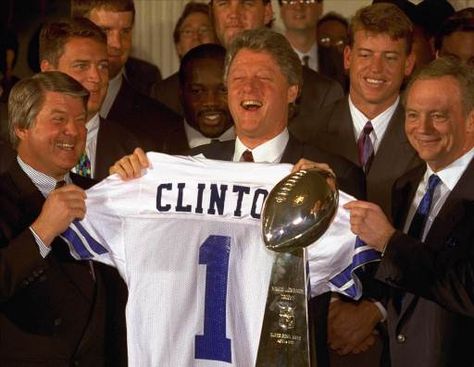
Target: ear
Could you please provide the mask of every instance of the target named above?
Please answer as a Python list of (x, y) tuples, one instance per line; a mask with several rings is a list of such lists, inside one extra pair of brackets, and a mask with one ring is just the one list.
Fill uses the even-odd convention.
[(297, 98), (299, 93), (299, 89), (298, 85), (292, 85), (288, 88), (287, 97), (287, 102), (289, 103), (293, 103), (296, 99)]
[(18, 138), (20, 142), (21, 141), (25, 140), (28, 130), (27, 128), (23, 128), (15, 127), (15, 134)]
[(268, 3), (263, 6), (265, 6), (264, 15), (264, 24), (265, 26), (269, 24), (273, 18), (273, 11), (271, 1), (268, 2)]
[(344, 49), (343, 57), (344, 61), (344, 68), (345, 70), (349, 70), (351, 61), (352, 53), (351, 47), (348, 45), (346, 45)]
[(412, 51), (407, 57), (406, 61), (405, 62), (405, 68), (404, 73), (406, 77), (410, 76), (412, 72), (415, 65), (416, 59), (416, 57), (414, 53)]
[(472, 134), (474, 134), (474, 109), (472, 110), (471, 110), (467, 116), (466, 123), (466, 132)]
[(52, 71), (56, 69), (52, 66), (52, 64), (47, 60), (41, 60), (40, 65), (40, 69), (42, 72), (47, 71)]

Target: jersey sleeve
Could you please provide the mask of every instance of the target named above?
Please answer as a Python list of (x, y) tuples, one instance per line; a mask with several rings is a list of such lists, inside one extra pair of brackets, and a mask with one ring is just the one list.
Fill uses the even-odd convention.
[(328, 291), (332, 291), (337, 292), (356, 300), (360, 298), (362, 294), (362, 285), (357, 276), (356, 270), (366, 264), (371, 262), (380, 260), (380, 256), (378, 252), (368, 246), (357, 237), (350, 229), (350, 219), (349, 212), (343, 208), (343, 205), (350, 201), (355, 199), (345, 193), (340, 191), (338, 209), (331, 225), (320, 239), (307, 248), (307, 252), (311, 289), (311, 295), (315, 296)]

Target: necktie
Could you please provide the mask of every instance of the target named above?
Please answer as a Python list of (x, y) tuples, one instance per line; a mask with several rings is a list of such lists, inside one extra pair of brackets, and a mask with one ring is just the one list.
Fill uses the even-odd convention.
[(76, 173), (84, 177), (91, 177), (91, 163), (88, 156), (86, 152), (84, 151), (81, 156), (78, 163), (75, 168), (76, 168)]
[(309, 58), (311, 58), (307, 55), (305, 55), (302, 57), (303, 65), (309, 68)]
[[(421, 240), (428, 217), (432, 203), (433, 194), (436, 187), (441, 181), (437, 175), (433, 174), (429, 177), (428, 186), (425, 193), (422, 198), (420, 202), (413, 218), (409, 227), (408, 234), (413, 237), (417, 238)], [(394, 300), (394, 304), (400, 314), (404, 293), (399, 291), (395, 293)]]
[(369, 120), (365, 125), (359, 137), (357, 142), (359, 155), (359, 160), (360, 164), (363, 168), (364, 172), (368, 172), (374, 156), (374, 150), (370, 136), (373, 130), (373, 126)]
[(254, 160), (252, 152), (249, 150), (245, 150), (242, 154), (241, 161), (250, 162), (254, 162)]
[(431, 206), (432, 202), (433, 194), (436, 187), (440, 182), (440, 179), (437, 175), (433, 174), (429, 177), (428, 186), (426, 191), (421, 200), (414, 216), (411, 222), (408, 232), (409, 235), (416, 238), (421, 239), (423, 234), (426, 223)]

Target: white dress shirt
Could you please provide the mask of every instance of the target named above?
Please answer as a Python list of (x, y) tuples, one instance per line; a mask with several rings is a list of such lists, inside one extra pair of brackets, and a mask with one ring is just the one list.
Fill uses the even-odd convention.
[(308, 52), (302, 52), (293, 47), (293, 49), (297, 54), (300, 60), (301, 60), (301, 64), (304, 65), (303, 57), (305, 56), (309, 56), (308, 64), (309, 68), (315, 71), (318, 71), (318, 66), (319, 68), (318, 61), (318, 55), (317, 42), (315, 42)]
[(408, 233), (409, 228), (417, 209), (428, 186), (428, 181), (431, 174), (435, 173), (441, 180), (434, 190), (431, 207), (429, 213), (422, 235), (422, 241), (424, 241), (428, 232), (433, 222), (443, 206), (451, 192), (457, 184), (463, 173), (464, 173), (474, 156), (474, 148), (438, 172), (433, 172), (429, 165), (427, 165), (427, 169), (422, 179), (419, 184), (415, 195), (410, 207), (404, 227), (404, 232)]
[(106, 119), (112, 106), (117, 96), (122, 84), (123, 76), (123, 68), (122, 71), (118, 73), (118, 75), (109, 81), (107, 92), (106, 96), (102, 104), (100, 111), (100, 115)]
[(236, 138), (235, 145), (235, 149), (233, 159), (234, 162), (240, 161), (244, 151), (249, 150), (252, 152), (253, 157), (254, 161), (260, 163), (264, 162), (269, 163), (278, 163), (280, 162), (287, 144), (289, 140), (289, 133), (286, 127), (281, 133), (272, 139), (264, 143), (253, 149), (250, 149), (244, 145), (238, 137)]
[(205, 136), (199, 131), (188, 124), (185, 119), (184, 126), (187, 139), (190, 148), (194, 148), (198, 146), (211, 143), (212, 140), (226, 141), (231, 140), (235, 138), (235, 133), (233, 125), (217, 138), (209, 138)]
[(372, 119), (367, 118), (353, 103), (349, 95), (348, 99), (350, 111), (352, 119), (355, 139), (356, 143), (365, 125), (369, 121), (371, 121), (374, 130), (372, 132), (369, 136), (371, 140), (372, 144), (374, 148), (374, 153), (376, 153), (380, 145), (380, 143), (388, 127), (390, 121), (399, 103), (400, 99), (399, 96), (396, 100), (391, 106), (374, 118)]

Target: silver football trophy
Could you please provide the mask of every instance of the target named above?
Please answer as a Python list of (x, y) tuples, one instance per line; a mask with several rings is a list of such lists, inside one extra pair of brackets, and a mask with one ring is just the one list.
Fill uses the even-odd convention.
[(312, 329), (308, 321), (309, 280), (305, 247), (311, 244), (323, 235), (329, 226), (337, 210), (338, 204), (338, 193), (334, 176), (329, 172), (315, 169), (297, 171), (285, 177), (273, 188), (265, 202), (262, 214), (262, 226), (264, 241), (267, 248), (277, 252), (272, 270), (256, 364), (260, 367), (277, 367), (316, 366), (316, 354)]

